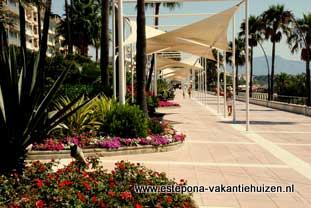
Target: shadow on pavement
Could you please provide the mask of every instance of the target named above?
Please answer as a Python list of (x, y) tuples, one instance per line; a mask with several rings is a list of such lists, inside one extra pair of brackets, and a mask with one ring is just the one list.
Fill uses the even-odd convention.
[[(285, 122), (281, 121), (250, 121), (250, 124), (259, 125), (288, 125), (295, 124), (298, 122), (289, 122), (283, 121)], [(232, 124), (232, 121), (220, 121), (218, 122), (223, 123)], [(236, 121), (236, 124), (245, 124), (245, 121)]]

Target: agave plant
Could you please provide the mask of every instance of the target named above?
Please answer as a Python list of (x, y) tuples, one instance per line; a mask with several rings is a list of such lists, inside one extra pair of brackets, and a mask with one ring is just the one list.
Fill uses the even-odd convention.
[(28, 146), (35, 142), (40, 142), (41, 139), (60, 123), (84, 105), (76, 106), (72, 109), (76, 101), (70, 103), (60, 111), (50, 117), (48, 115), (48, 109), (70, 68), (64, 71), (59, 77), (47, 94), (43, 95), (42, 84), (42, 70), (44, 69), (39, 67), (39, 60), (45, 58), (45, 53), (40, 53), (37, 56), (33, 55), (26, 60), (25, 55), (21, 54), (22, 66), (18, 64), (14, 49), (9, 48), (4, 27), (0, 22), (0, 113), (0, 173), (9, 173), (14, 170), (21, 172), (23, 169)]
[[(89, 101), (82, 95), (75, 103), (71, 108), (72, 111), (82, 105), (84, 106), (80, 108), (61, 122), (54, 130), (63, 134), (71, 134), (69, 135), (77, 134), (92, 130), (97, 132), (103, 124), (103, 120), (106, 114), (116, 102), (104, 96), (98, 96)], [(52, 115), (62, 110), (72, 102), (69, 97), (60, 97), (55, 103), (55, 110), (51, 113)]]
[[(73, 135), (73, 134), (77, 134), (85, 132), (91, 130), (98, 130), (100, 126), (100, 124), (97, 120), (95, 114), (97, 114), (94, 100), (95, 98), (89, 102), (87, 100), (84, 96), (81, 96), (75, 103), (71, 108), (71, 110), (74, 110), (80, 106), (82, 105), (84, 106), (80, 108), (76, 112), (66, 118), (63, 122), (59, 124), (55, 130), (60, 129), (62, 133)], [(71, 103), (72, 103), (71, 99), (68, 97), (60, 97), (55, 103), (55, 111), (53, 112), (58, 112), (62, 110)], [(87, 104), (83, 104), (87, 102)]]

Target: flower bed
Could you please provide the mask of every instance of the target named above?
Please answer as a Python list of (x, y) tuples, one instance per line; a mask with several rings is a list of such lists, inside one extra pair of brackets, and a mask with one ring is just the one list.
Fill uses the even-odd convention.
[(180, 107), (180, 104), (170, 101), (165, 101), (161, 100), (160, 102), (159, 100), (158, 107)]
[[(159, 131), (158, 134), (152, 134), (144, 138), (125, 138), (105, 136), (96, 136), (96, 134), (91, 132), (84, 133), (82, 134), (64, 138), (50, 138), (46, 139), (43, 143), (33, 145), (32, 150), (39, 151), (55, 151), (66, 150), (70, 149), (69, 143), (73, 143), (85, 149), (90, 148), (102, 148), (111, 150), (118, 149), (122, 147), (145, 146), (149, 145), (156, 146), (161, 146), (184, 141), (186, 137), (183, 133), (178, 132), (171, 127), (167, 122), (162, 122), (160, 127), (159, 127), (162, 132)], [(156, 127), (155, 126), (153, 130), (154, 132)]]
[(122, 161), (115, 164), (115, 168), (110, 172), (105, 171), (99, 164), (98, 160), (94, 158), (89, 158), (92, 170), (89, 172), (85, 171), (85, 167), (77, 162), (72, 162), (67, 166), (54, 172), (51, 170), (55, 163), (53, 162), (44, 164), (37, 161), (32, 163), (26, 167), (23, 175), (13, 174), (10, 176), (0, 176), (1, 189), (0, 190), (0, 207), (4, 206), (17, 208), (24, 207), (34, 207), (38, 208), (49, 207), (99, 207), (103, 208), (124, 207), (132, 208), (153, 207), (169, 207), (192, 208), (196, 207), (190, 195), (173, 193), (173, 194), (160, 193), (156, 194), (141, 194), (134, 191), (134, 185), (150, 185), (154, 186), (166, 184), (167, 185), (186, 185), (185, 181), (181, 179), (178, 183), (166, 177), (165, 173), (161, 173), (150, 170), (140, 165)]

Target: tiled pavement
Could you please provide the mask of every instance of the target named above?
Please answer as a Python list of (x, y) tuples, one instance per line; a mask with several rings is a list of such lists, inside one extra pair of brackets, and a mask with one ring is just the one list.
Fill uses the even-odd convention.
[(244, 103), (238, 103), (237, 112), (238, 124), (232, 125), (229, 119), (223, 119), (215, 113), (217, 100), (215, 96), (209, 95), (203, 100), (204, 105), (200, 104), (197, 99), (182, 98), (178, 92), (176, 102), (182, 104), (180, 108), (161, 109), (160, 111), (168, 113), (165, 119), (172, 121), (177, 129), (187, 134), (187, 139), (184, 146), (175, 151), (162, 153), (108, 157), (102, 159), (103, 164), (109, 169), (113, 167), (114, 162), (120, 160), (138, 161), (153, 169), (166, 172), (170, 178), (187, 179), (189, 185), (236, 185), (240, 184), (267, 185), (282, 185), (295, 184), (295, 193), (203, 193), (193, 195), (196, 201), (201, 207), (244, 208), (306, 208), (311, 207), (311, 171), (309, 172), (311, 165), (311, 118), (303, 116), (262, 107), (251, 105), (251, 132), (245, 133), (243, 124), (245, 116)]

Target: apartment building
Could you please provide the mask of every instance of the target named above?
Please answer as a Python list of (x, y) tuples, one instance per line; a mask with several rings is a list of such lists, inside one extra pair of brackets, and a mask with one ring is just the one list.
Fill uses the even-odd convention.
[[(25, 8), (26, 32), (26, 46), (28, 50), (35, 51), (39, 51), (39, 30), (37, 16), (38, 18), (38, 12), (36, 7), (30, 4), (29, 4)], [(19, 13), (19, 4), (17, 0), (6, 0), (6, 10), (9, 14), (10, 20), (12, 21), (12, 25), (8, 27), (8, 34), (9, 44), (12, 45), (20, 46), (20, 36)], [(52, 15), (50, 19), (50, 27), (48, 33), (48, 45), (47, 56), (51, 56), (58, 52), (65, 53), (66, 49), (64, 46), (64, 38), (61, 36), (57, 36), (57, 29), (59, 22), (60, 24), (61, 18), (57, 15)], [(43, 28), (43, 15), (42, 13), (41, 26), (41, 32)]]

